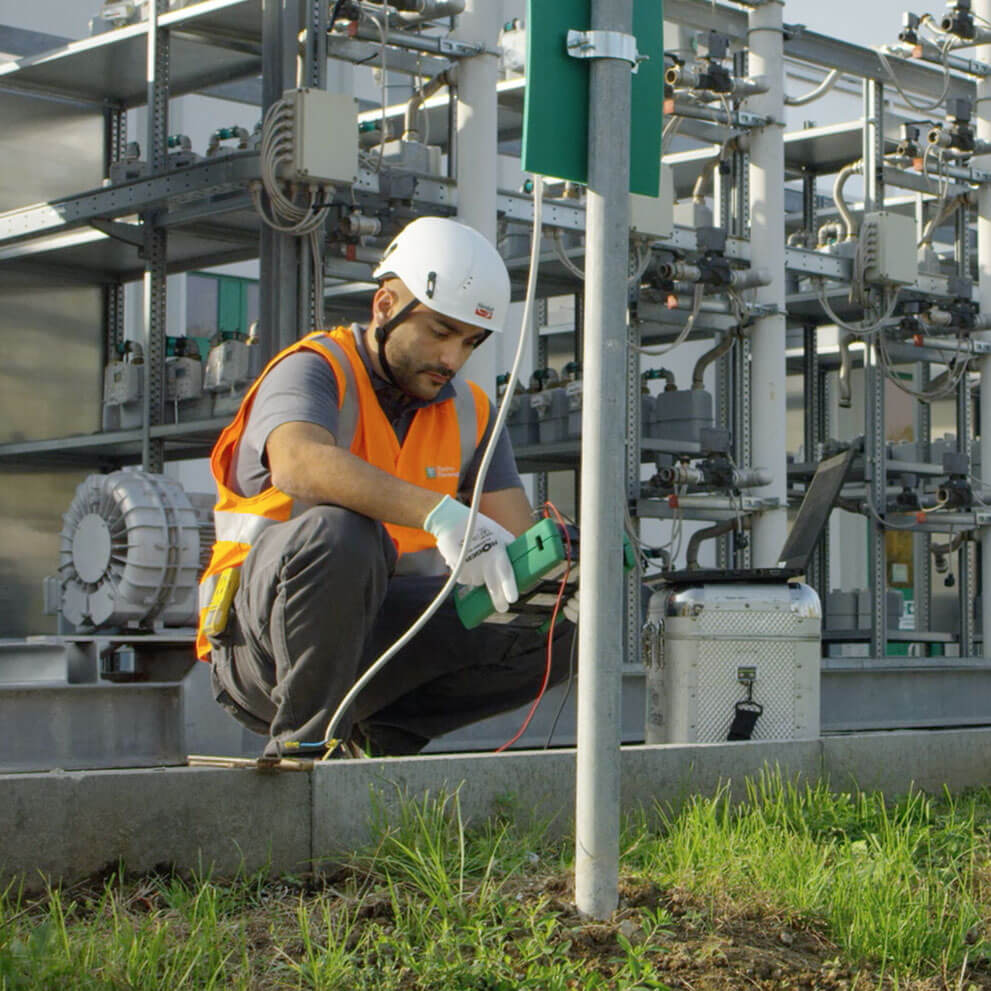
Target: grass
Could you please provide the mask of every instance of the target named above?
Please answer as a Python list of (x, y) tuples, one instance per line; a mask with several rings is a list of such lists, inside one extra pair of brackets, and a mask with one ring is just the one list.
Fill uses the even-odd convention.
[(633, 818), (625, 827), (621, 910), (608, 924), (587, 923), (574, 913), (569, 896), (571, 841), (549, 842), (537, 830), (521, 831), (506, 816), (468, 828), (456, 794), (405, 802), (391, 822), (380, 821), (376, 843), (323, 877), (267, 879), (259, 874), (224, 881), (165, 872), (129, 880), (121, 871), (97, 883), (52, 890), (33, 900), (14, 884), (0, 894), (0, 990), (45, 989), (278, 988), (461, 991), (705, 988), (991, 988), (991, 792), (933, 798), (918, 792), (891, 806), (876, 795), (831, 793), (824, 785), (795, 786), (770, 773), (748, 783), (747, 801), (733, 806), (726, 793), (690, 799), (677, 813), (657, 809)]

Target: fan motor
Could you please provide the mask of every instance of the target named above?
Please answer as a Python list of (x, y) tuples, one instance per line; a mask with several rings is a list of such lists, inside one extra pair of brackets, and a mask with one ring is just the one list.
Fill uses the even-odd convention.
[(212, 497), (187, 494), (179, 483), (165, 476), (129, 469), (105, 475), (90, 475), (79, 486), (64, 519), (60, 540), (59, 580), (62, 612), (77, 628), (130, 627), (153, 629), (164, 626), (195, 626), (197, 619), (197, 581), (213, 545)]

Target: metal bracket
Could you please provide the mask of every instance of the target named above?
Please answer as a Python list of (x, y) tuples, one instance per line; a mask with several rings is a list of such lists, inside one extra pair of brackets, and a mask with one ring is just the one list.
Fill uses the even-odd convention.
[(769, 119), (758, 114), (740, 110), (736, 114), (736, 119), (738, 124), (743, 127), (751, 127), (756, 128), (765, 126), (774, 122)]
[(568, 31), (566, 40), (568, 53), (574, 58), (607, 58), (620, 59), (631, 63), (633, 73), (637, 72), (640, 62), (648, 60), (649, 56), (640, 54), (637, 49), (636, 37), (622, 32), (604, 30), (582, 31), (572, 29)]
[(100, 218), (89, 221), (89, 226), (103, 233), (112, 238), (132, 245), (140, 249), (144, 249), (145, 236), (144, 227)]
[(952, 56), (948, 61), (951, 66), (959, 69), (969, 75), (977, 77), (985, 77), (991, 74), (991, 65), (974, 59), (959, 57), (953, 58)]
[(777, 315), (781, 312), (776, 303), (747, 303), (747, 310), (751, 316), (759, 318), (767, 317)]
[(460, 57), (472, 57), (483, 53), (498, 54), (498, 50), (493, 50), (487, 49), (485, 45), (472, 43), (446, 38), (439, 39), (438, 49), (442, 54)]

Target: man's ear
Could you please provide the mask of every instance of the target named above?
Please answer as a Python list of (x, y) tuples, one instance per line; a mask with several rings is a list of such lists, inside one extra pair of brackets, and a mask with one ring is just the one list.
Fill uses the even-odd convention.
[(376, 324), (385, 323), (394, 312), (398, 297), (396, 293), (385, 285), (381, 285), (374, 294), (372, 302), (372, 313)]

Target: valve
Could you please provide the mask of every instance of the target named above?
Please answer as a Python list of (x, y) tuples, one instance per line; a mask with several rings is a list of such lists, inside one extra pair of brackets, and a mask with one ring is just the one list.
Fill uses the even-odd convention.
[(667, 86), (676, 89), (698, 90), (723, 95), (731, 95), (742, 98), (767, 91), (769, 87), (765, 78), (737, 78), (722, 62), (729, 55), (730, 37), (717, 31), (707, 31), (696, 34), (694, 44), (697, 60), (690, 65), (674, 56), (675, 64), (666, 68), (664, 79)]
[(896, 155), (906, 157), (914, 160), (922, 158), (922, 149), (920, 145), (921, 135), (921, 129), (917, 124), (903, 123), (900, 127), (900, 140), (896, 147)]
[(971, 121), (972, 107), (970, 101), (964, 98), (955, 98), (948, 101), (947, 119), (941, 124), (928, 131), (928, 141), (930, 145), (947, 150), (955, 151), (962, 155), (984, 154), (991, 151), (991, 142), (976, 139), (974, 127)]
[(931, 306), (923, 317), (924, 322), (931, 328), (946, 329), (967, 333), (976, 330), (985, 329), (986, 319), (979, 314), (977, 301), (969, 299), (956, 299), (941, 307)]
[(903, 12), (902, 19), (902, 28), (898, 35), (899, 40), (909, 45), (916, 46), (920, 44), (918, 32), (921, 22), (920, 16), (910, 12)]
[(959, 38), (977, 43), (983, 41), (988, 32), (977, 27), (972, 13), (971, 0), (957, 0), (940, 21), (941, 31), (952, 34)]
[(969, 458), (965, 452), (948, 452), (943, 454), (942, 467), (948, 478), (937, 488), (937, 499), (942, 509), (969, 509), (973, 505), (974, 497), (969, 481)]

